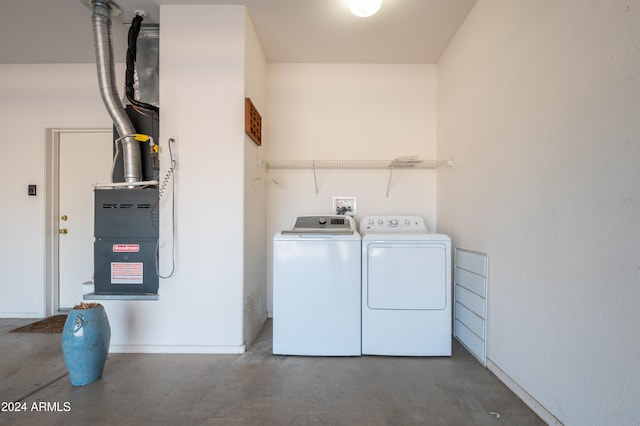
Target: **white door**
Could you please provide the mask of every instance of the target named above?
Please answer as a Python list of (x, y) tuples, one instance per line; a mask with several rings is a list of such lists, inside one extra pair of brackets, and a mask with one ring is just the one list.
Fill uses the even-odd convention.
[(58, 268), (58, 309), (69, 309), (82, 301), (83, 289), (82, 284), (91, 280), (93, 275), (93, 238), (94, 204), (93, 183), (109, 183), (112, 160), (112, 130), (102, 132), (79, 132), (61, 133), (59, 140), (59, 183), (58, 254), (59, 263)]

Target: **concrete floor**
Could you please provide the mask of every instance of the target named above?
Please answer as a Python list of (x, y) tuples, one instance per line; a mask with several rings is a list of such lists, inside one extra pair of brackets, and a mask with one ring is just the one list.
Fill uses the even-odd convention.
[[(22, 319), (0, 319), (0, 400), (6, 410), (6, 402), (19, 401), (26, 403), (27, 412), (0, 412), (0, 424), (23, 425), (92, 425), (115, 424), (120, 426), (145, 424), (162, 425), (351, 425), (541, 425), (545, 424), (494, 376), (477, 362), (461, 345), (454, 341), (453, 356), (449, 358), (374, 357), (324, 358), (271, 355), (271, 321), (267, 321), (261, 335), (246, 354), (233, 355), (110, 354), (102, 379), (84, 387), (73, 387), (68, 379), (60, 347), (61, 334), (8, 333), (15, 328), (33, 321)], [(32, 411), (34, 401), (48, 403), (48, 411)]]

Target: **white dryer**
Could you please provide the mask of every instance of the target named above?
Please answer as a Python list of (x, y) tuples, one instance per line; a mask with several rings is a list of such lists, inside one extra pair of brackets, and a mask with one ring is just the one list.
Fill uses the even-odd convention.
[(275, 234), (273, 242), (273, 353), (287, 355), (338, 356), (359, 356), (361, 348), (361, 289), (361, 239), (356, 229), (356, 222), (350, 216), (301, 216), (296, 219), (293, 228)]
[(418, 216), (368, 216), (360, 220), (360, 233), (362, 237), (362, 354), (404, 356), (450, 356), (452, 340), (451, 293), (451, 239), (443, 234), (429, 233), (422, 218)]

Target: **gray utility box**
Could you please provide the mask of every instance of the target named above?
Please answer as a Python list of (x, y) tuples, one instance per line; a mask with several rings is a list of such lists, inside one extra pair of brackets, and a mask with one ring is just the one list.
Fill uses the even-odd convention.
[(158, 188), (135, 189), (123, 188), (121, 189), (95, 189), (94, 250), (94, 275), (95, 291), (96, 295), (139, 294), (157, 294), (159, 285), (157, 270), (158, 216)]

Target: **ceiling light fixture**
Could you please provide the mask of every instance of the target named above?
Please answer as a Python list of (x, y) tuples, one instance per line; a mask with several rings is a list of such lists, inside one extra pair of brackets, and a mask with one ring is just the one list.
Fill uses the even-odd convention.
[(348, 0), (348, 5), (351, 12), (355, 15), (359, 17), (369, 17), (373, 15), (378, 12), (381, 7), (382, 0)]

